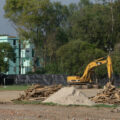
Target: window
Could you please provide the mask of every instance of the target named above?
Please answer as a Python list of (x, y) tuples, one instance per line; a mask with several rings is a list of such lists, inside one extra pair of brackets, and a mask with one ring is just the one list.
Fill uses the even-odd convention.
[(27, 54), (29, 51), (30, 53), (29, 49), (26, 49)]
[(34, 57), (34, 50), (32, 48), (32, 57)]
[(16, 40), (13, 40), (13, 45), (16, 45)]
[(15, 59), (14, 57), (13, 62), (16, 63), (16, 58)]

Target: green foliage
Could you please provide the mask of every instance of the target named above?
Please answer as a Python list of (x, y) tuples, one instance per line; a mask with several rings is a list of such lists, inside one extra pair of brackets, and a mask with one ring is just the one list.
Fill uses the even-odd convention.
[(9, 65), (8, 64), (9, 60), (14, 61), (15, 55), (14, 50), (9, 43), (0, 43), (0, 72), (4, 72), (4, 73), (8, 71), (8, 67)]
[(114, 73), (116, 75), (120, 75), (120, 68), (119, 70), (120, 66), (120, 55), (113, 54), (112, 56), (112, 60)]
[(76, 40), (72, 41), (65, 45), (60, 48), (57, 52), (57, 56), (59, 57), (60, 67), (63, 73), (75, 75), (75, 74), (80, 75), (82, 75), (85, 68), (87, 64), (97, 58), (100, 58), (101, 56), (105, 56), (105, 52), (101, 50), (96, 48), (95, 46), (90, 44), (86, 42), (84, 42), (78, 39), (79, 40)]
[(39, 68), (34, 72), (31, 71), (26, 74), (45, 74), (46, 72), (47, 71), (43, 68)]
[(64, 31), (65, 24), (68, 14), (68, 12), (67, 7), (62, 5), (58, 2), (51, 3), (49, 0), (6, 0), (6, 4), (4, 7), (5, 13), (5, 17), (10, 19), (16, 26), (19, 33), (21, 37), (25, 39), (29, 39), (35, 46), (35, 57), (38, 56), (44, 60), (44, 62), (43, 66), (45, 67), (47, 63), (51, 62), (51, 60), (55, 60), (55, 52), (57, 48), (64, 44), (67, 40), (66, 34)]
[(47, 64), (45, 68), (46, 72), (46, 73), (51, 74), (56, 74), (60, 73), (59, 66), (57, 63), (51, 63)]
[(81, 40), (84, 40), (90, 43), (95, 44), (99, 48), (105, 49), (105, 46), (109, 46), (109, 44), (113, 44), (113, 41), (111, 41), (111, 36), (113, 35), (111, 31), (111, 17), (110, 10), (109, 6), (104, 6), (100, 4), (95, 4), (86, 7), (81, 10), (81, 9), (73, 14), (73, 16), (71, 16), (72, 31), (71, 31), (74, 38), (74, 39), (81, 38)]
[(51, 103), (44, 103), (41, 101), (20, 101), (16, 100), (12, 102), (15, 104), (23, 104), (21, 105), (27, 104), (40, 105), (40, 104), (43, 105), (54, 106), (58, 106), (58, 104), (50, 102)]
[(116, 75), (120, 75), (120, 68), (119, 70), (120, 66), (120, 44), (118, 42), (115, 46), (114, 51), (111, 53), (113, 66), (114, 74)]
[(45, 68), (41, 67), (42, 68), (37, 68), (35, 72), (34, 72), (31, 71), (26, 74), (30, 74), (47, 74), (45, 73), (50, 74), (56, 74), (60, 73), (57, 63), (50, 63), (48, 64), (47, 64)]
[[(48, 73), (56, 73), (75, 74), (82, 75), (83, 72), (87, 64), (97, 58), (106, 56), (107, 50), (110, 46), (114, 50), (112, 53), (113, 63), (113, 67), (116, 75), (120, 73), (119, 66), (119, 54), (116, 54), (115, 49), (116, 44), (120, 43), (119, 37), (120, 39), (120, 1), (116, 0), (113, 2), (105, 0), (96, 0), (94, 3), (89, 0), (80, 0), (79, 4), (70, 4), (69, 6), (63, 5), (58, 2), (52, 2), (49, 0), (6, 0), (6, 3), (4, 7), (5, 13), (5, 17), (12, 21), (16, 27), (19, 34), (22, 39), (27, 40), (29, 39), (31, 43), (35, 44), (35, 55), (34, 62), (38, 58), (43, 61), (42, 64), (42, 68), (40, 69), (36, 67), (36, 72), (41, 74)], [(107, 75), (106, 65), (103, 65), (95, 70), (98, 76), (104, 77), (106, 73)]]
[(91, 107), (102, 108), (100, 107), (107, 108), (115, 108), (119, 107), (119, 105), (113, 104), (114, 105), (104, 104), (96, 104), (98, 105), (94, 105)]

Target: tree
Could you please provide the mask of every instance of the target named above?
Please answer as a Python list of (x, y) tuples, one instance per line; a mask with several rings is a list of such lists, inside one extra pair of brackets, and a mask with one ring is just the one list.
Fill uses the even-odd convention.
[(80, 0), (79, 5), (80, 8), (82, 8), (86, 6), (89, 6), (93, 3), (89, 0)]
[[(5, 12), (5, 17), (11, 20), (16, 26), (16, 28), (20, 36), (25, 39), (29, 39), (35, 46), (35, 56), (42, 58), (44, 62), (43, 65), (45, 67), (47, 63), (51, 62), (51, 60), (55, 61), (55, 52), (58, 47), (63, 44), (67, 41), (67, 36), (65, 32), (65, 23), (68, 15), (68, 11), (66, 6), (65, 5), (61, 5), (59, 2), (55, 2), (53, 3), (48, 0), (7, 0), (4, 8)], [(63, 36), (62, 41), (60, 37)]]
[[(52, 2), (49, 0), (6, 0), (6, 3), (4, 7), (5, 13), (5, 17), (12, 21), (16, 27), (20, 37), (25, 40), (30, 40), (30, 42), (34, 44), (35, 48), (34, 49), (35, 53), (34, 62), (35, 63), (39, 58), (42, 62), (43, 69), (48, 73), (59, 73), (77, 74), (78, 70), (82, 74), (85, 67), (89, 62), (97, 58), (104, 56), (108, 52), (107, 49), (111, 48), (114, 50), (115, 46), (120, 42), (119, 37), (120, 39), (120, 4), (119, 0), (114, 0), (114, 2), (110, 2), (113, 0), (97, 0), (93, 2), (90, 0), (80, 0), (79, 4), (70, 4), (69, 6), (63, 5), (58, 2)], [(116, 62), (119, 61), (117, 57), (113, 57), (117, 59), (113, 63), (118, 67)], [(101, 71), (96, 69), (97, 73), (100, 73)], [(36, 69), (38, 67), (34, 64), (34, 68)], [(115, 70), (118, 71), (119, 67)], [(104, 67), (103, 65), (104, 71), (106, 71)], [(79, 65), (81, 68), (79, 70)], [(99, 68), (102, 69), (102, 67)]]
[(84, 70), (87, 65), (87, 64), (96, 59), (102, 57), (103, 57), (107, 54), (104, 51), (99, 49), (94, 46), (96, 45), (92, 45), (86, 42), (84, 42), (79, 39), (77, 40), (73, 40), (67, 44), (62, 46), (57, 52), (58, 57), (59, 61), (59, 65), (60, 65), (61, 72), (68, 74), (75, 75), (82, 75)]
[[(105, 46), (114, 48), (114, 46), (118, 38), (119, 34), (119, 33), (116, 33), (116, 31), (119, 32), (118, 27), (120, 23), (118, 21), (120, 20), (116, 17), (119, 16), (119, 12), (117, 11), (116, 10), (116, 5), (120, 6), (119, 5), (118, 3), (115, 2), (106, 4), (97, 3), (86, 5), (78, 10), (77, 12), (76, 10), (72, 16), (70, 16), (70, 23), (71, 29), (72, 39), (79, 39), (79, 38), (93, 44), (96, 44), (98, 48), (105, 50)], [(118, 6), (117, 10), (119, 8)], [(112, 11), (111, 9), (112, 7)]]
[(4, 72), (4, 73), (8, 71), (9, 65), (9, 60), (14, 61), (15, 55), (14, 50), (9, 43), (0, 43), (0, 73), (3, 72)]

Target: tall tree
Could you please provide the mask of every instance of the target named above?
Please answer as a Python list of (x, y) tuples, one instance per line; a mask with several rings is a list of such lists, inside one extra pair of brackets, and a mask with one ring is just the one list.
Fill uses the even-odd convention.
[[(11, 20), (16, 26), (16, 28), (20, 36), (25, 39), (29, 39), (35, 46), (35, 56), (39, 56), (43, 59), (44, 63), (43, 63), (45, 67), (47, 63), (47, 62), (51, 61), (51, 59), (55, 60), (55, 52), (58, 47), (63, 44), (67, 41), (67, 34), (63, 31), (65, 31), (65, 23), (68, 15), (68, 11), (66, 6), (64, 5), (62, 5), (58, 2), (51, 3), (49, 0), (6, 0), (6, 4), (4, 7), (5, 13), (5, 17)], [(61, 36), (63, 36), (61, 41)], [(36, 57), (35, 60), (36, 62)]]
[(99, 2), (88, 5), (87, 5), (83, 7), (73, 14), (70, 18), (71, 31), (72, 37), (73, 38), (78, 39), (76, 38), (81, 38), (81, 40), (83, 40), (88, 41), (88, 42), (93, 44), (93, 43), (97, 45), (97, 47), (105, 50), (106, 49), (105, 46), (114, 48), (115, 42), (116, 44), (117, 37), (118, 35), (116, 33), (117, 25), (119, 25), (119, 23), (114, 22), (118, 19), (116, 19), (116, 15), (118, 12), (116, 14), (116, 9), (115, 4), (116, 4), (115, 2), (111, 3), (110, 2), (106, 4), (101, 4), (100, 1)]

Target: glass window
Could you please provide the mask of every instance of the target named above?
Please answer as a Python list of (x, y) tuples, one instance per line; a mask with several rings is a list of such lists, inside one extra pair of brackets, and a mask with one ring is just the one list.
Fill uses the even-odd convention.
[(32, 49), (32, 57), (34, 57), (34, 49)]
[(13, 40), (13, 45), (16, 45), (16, 40)]
[(14, 58), (13, 62), (16, 63), (16, 58)]

